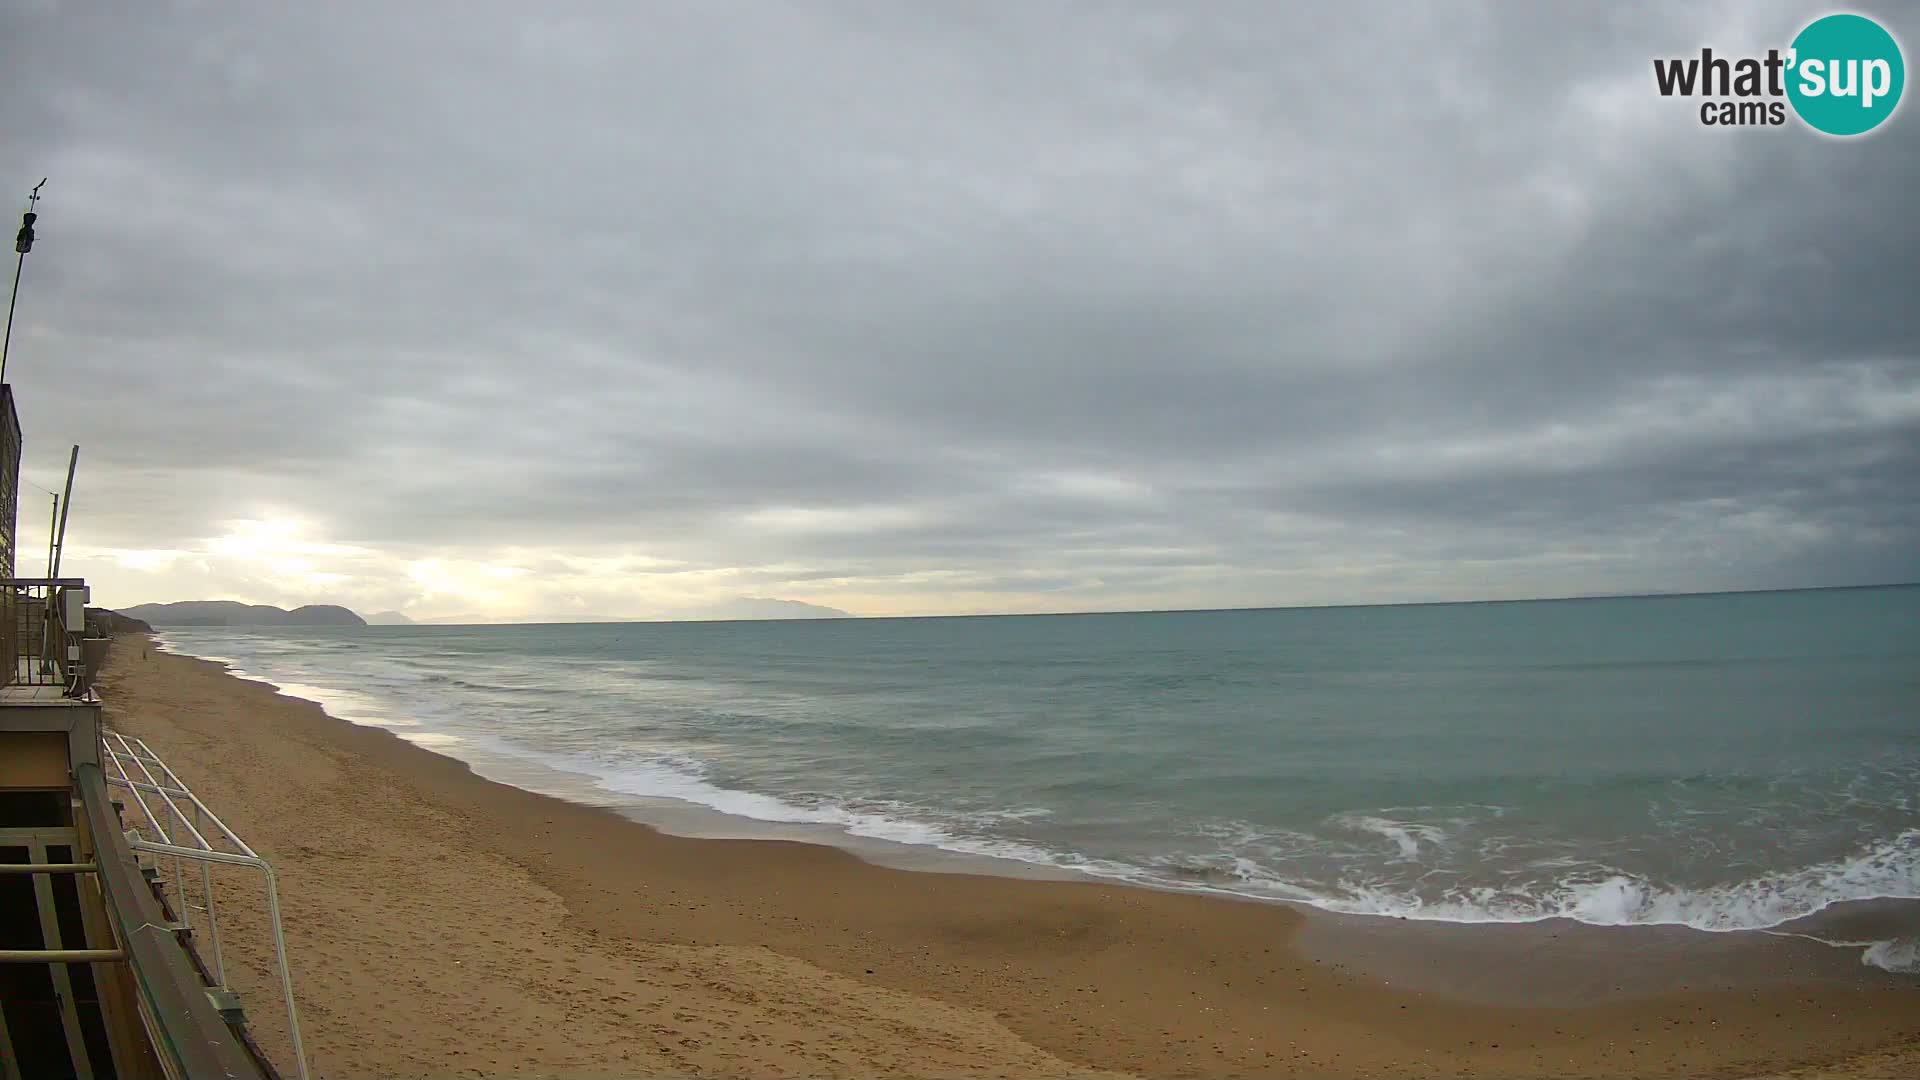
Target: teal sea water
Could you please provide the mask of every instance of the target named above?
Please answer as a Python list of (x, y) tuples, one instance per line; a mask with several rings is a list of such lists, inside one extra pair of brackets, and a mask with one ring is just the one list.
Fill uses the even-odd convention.
[[(1595, 924), (1682, 924), (1708, 930), (1772, 927), (1845, 900), (1920, 896), (1920, 586), (1779, 593), (1394, 607), (801, 622), (164, 631), (169, 648), (212, 658), (452, 755), (523, 759), (588, 778), (608, 799), (683, 799), (741, 818), (831, 826), (852, 835), (1016, 859), (1136, 881), (1295, 900), (1334, 910), (1460, 921), (1527, 921), (1562, 915)], [(1911, 968), (1916, 942), (1882, 943), (1871, 962)]]

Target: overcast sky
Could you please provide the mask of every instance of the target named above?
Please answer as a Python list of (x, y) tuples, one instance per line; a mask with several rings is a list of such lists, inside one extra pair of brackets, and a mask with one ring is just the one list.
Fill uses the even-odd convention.
[[(1876, 583), (1920, 578), (1920, 125), (1911, 103), (1871, 137), (1833, 141), (1801, 127), (1714, 129), (1653, 89), (1653, 57), (1782, 47), (1823, 5), (1532, 5), (1041, 4), (627, 3), (560, 16), (537, 4), (5, 4), (0, 186), (8, 199), (50, 176), (7, 366), (26, 430), (21, 573), (41, 572), (48, 505), (73, 441), (83, 445), (66, 562), (109, 605), (211, 597), (490, 617), (699, 614), (743, 597), (781, 597), (874, 614), (1275, 605)], [(1911, 10), (1868, 7), (1909, 44), (1920, 40)]]

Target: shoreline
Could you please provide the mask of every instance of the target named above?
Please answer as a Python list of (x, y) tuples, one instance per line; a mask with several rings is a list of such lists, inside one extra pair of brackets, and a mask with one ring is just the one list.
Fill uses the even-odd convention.
[[(780, 971), (726, 972), (698, 984), (742, 1018), (781, 994), (825, 994), (843, 1010), (808, 1010), (802, 1031), (835, 1031), (837, 1060), (822, 1060), (752, 1037), (760, 1019), (698, 1038), (699, 1050), (660, 1044), (645, 1062), (590, 1056), (547, 1058), (530, 1046), (493, 1060), (491, 1069), (628, 1075), (669, 1070), (719, 1075), (1009, 1072), (1054, 1074), (1101, 1069), (1152, 1075), (1369, 1072), (1758, 1074), (1900, 1050), (1920, 1031), (1920, 989), (1822, 945), (1775, 936), (1702, 952), (1666, 941), (1632, 949), (1596, 948), (1590, 938), (1619, 928), (1504, 927), (1513, 934), (1435, 934), (1433, 924), (1371, 917), (1361, 933), (1320, 911), (1139, 885), (895, 869), (816, 842), (678, 838), (611, 809), (570, 802), (487, 779), (459, 761), (196, 658), (116, 648), (103, 678), (111, 723), (146, 738), (280, 870), (292, 920), (296, 980), (311, 1012), (316, 1063), (331, 1054), (341, 1074), (409, 1069), (394, 1042), (393, 1002), (351, 975), (382, 946), (355, 938), (430, 940), (451, 925), (425, 895), (474, 904), (474, 884), (513, 877), (555, 921), (539, 935), (578, 951), (584, 968), (640, 948), (695, 951), (709, 968), (753, 956), (777, 958)], [(404, 895), (367, 880), (330, 881), (342, 848), (403, 863), (420, 823), (460, 861)], [(1435, 990), (1436, 981), (1498, 968), (1505, 983), (1539, 986), (1525, 1007)], [(627, 1001), (656, 986), (651, 973), (614, 963), (604, 978)], [(606, 1018), (610, 1039), (661, 1028), (661, 1016), (638, 1008)], [(484, 990), (456, 959), (433, 977), (449, 999)], [(673, 1025), (712, 1024), (713, 1011), (662, 1007)], [(570, 1003), (581, 980), (538, 981), (548, 1000)], [(461, 1024), (480, 1014), (459, 1008), (432, 1021), (473, 1044)], [(496, 932), (480, 953), (515, 953), (520, 940)], [(1573, 984), (1587, 1005), (1541, 1004)], [(560, 1014), (573, 1029), (585, 1024), (580, 1003)], [(1598, 978), (1568, 978), (1569, 961), (1594, 969)], [(325, 916), (358, 909), (353, 926)]]

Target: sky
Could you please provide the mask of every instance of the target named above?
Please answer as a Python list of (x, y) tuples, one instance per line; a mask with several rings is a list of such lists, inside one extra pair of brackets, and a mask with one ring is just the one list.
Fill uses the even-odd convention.
[[(49, 177), (7, 364), (25, 429), (20, 573), (34, 572), (71, 443), (82, 447), (63, 566), (107, 605), (219, 598), (471, 619), (700, 616), (776, 599), (877, 615), (1360, 603), (1861, 584), (1920, 580), (1920, 116), (1911, 102), (1871, 136), (1837, 141), (1801, 127), (1703, 128), (1695, 104), (1657, 96), (1654, 57), (1764, 52), (1828, 9), (1815, 5), (836, 3), (78, 5), (1, 2), (0, 193)], [(1857, 4), (1909, 43), (1920, 41), (1914, 8)]]

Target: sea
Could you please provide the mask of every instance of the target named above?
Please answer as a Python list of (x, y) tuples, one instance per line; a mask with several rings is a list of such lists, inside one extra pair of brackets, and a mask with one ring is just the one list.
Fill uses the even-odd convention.
[[(742, 622), (308, 628), (163, 628), (164, 647), (207, 658), (452, 757), (558, 794), (649, 813), (693, 806), (749, 836), (768, 826), (804, 827), (808, 834), (1157, 886), (1225, 892), (1358, 914), (1473, 923), (1571, 919), (1595, 925), (1681, 925), (1704, 931), (1771, 930), (1846, 901), (1920, 897), (1920, 586), (1554, 601), (1105, 614)], [(1869, 965), (1920, 971), (1920, 939), (1859, 942)]]

